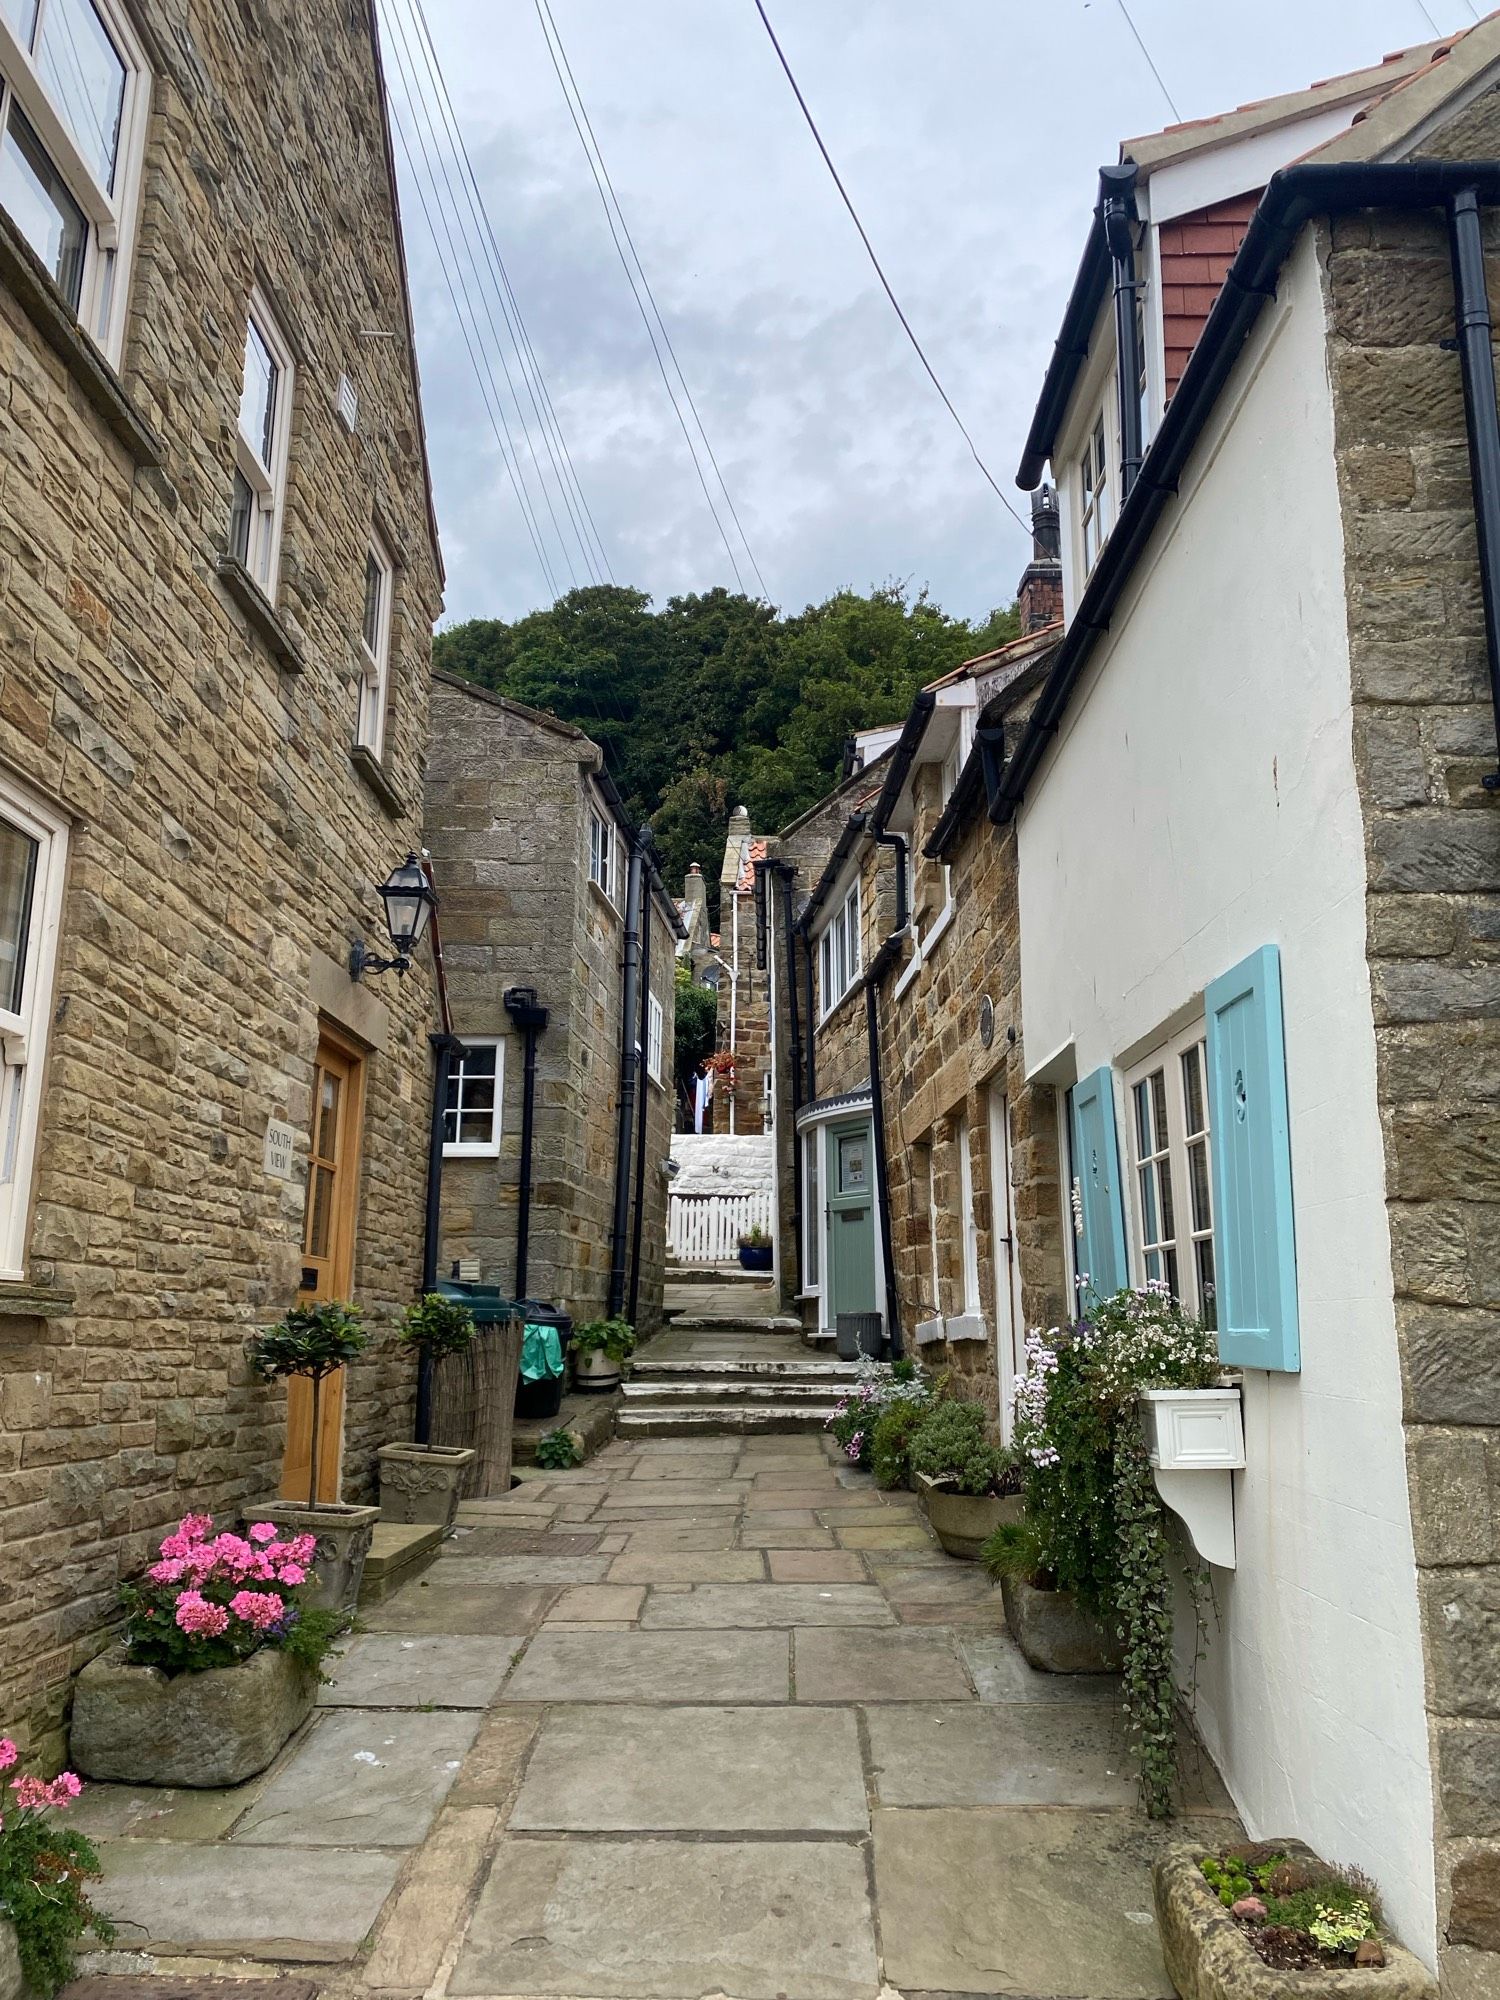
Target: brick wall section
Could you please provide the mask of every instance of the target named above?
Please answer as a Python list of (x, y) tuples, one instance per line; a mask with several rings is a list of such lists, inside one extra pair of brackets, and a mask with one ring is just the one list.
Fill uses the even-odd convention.
[(1177, 218), (1161, 227), (1159, 241), (1165, 368), (1165, 393), (1171, 399), (1258, 203), (1261, 189)]
[[(187, 1506), (229, 1512), (278, 1484), (286, 1395), (248, 1381), (242, 1342), (291, 1303), (299, 1274), (306, 1140), (289, 1183), (265, 1175), (262, 1137), (273, 1116), (306, 1133), (321, 1003), (368, 1031), (367, 1098), (355, 1289), (380, 1338), (350, 1378), (345, 1493), (369, 1493), (375, 1445), (408, 1432), (412, 1381), (388, 1328), (418, 1279), (429, 1070), (430, 970), (353, 989), (342, 971), (353, 936), (383, 937), (375, 884), (417, 843), (431, 624), (439, 605), (368, 16), (361, 6), (269, 0), (252, 11), (144, 2), (138, 10), (158, 55), (122, 387), (165, 444), (164, 470), (139, 477), (9, 291), (0, 294), (0, 759), (72, 820), (72, 833), (29, 1240), (29, 1275), (63, 1310), (37, 1319), (0, 1296), (0, 1539), (7, 1611), (0, 1633), (0, 1727), (59, 1755), (67, 1680), (44, 1684), (101, 1645), (119, 1583)], [(258, 272), (276, 295), (299, 351), (279, 605), (304, 638), (307, 672), (287, 677), (219, 589), (212, 567), (225, 542), (247, 301)], [(350, 764), (366, 544), (376, 511), (398, 553), (387, 771), (404, 805), (388, 813)], [(332, 411), (340, 369), (359, 386), (360, 425), (350, 438)]]
[[(527, 1284), (531, 1296), (562, 1304), (577, 1320), (600, 1316), (606, 1306), (610, 1268), (620, 1059), (623, 917), (589, 879), (589, 808), (605, 809), (589, 778), (600, 766), (599, 748), (573, 727), (440, 674), (434, 677), (426, 839), (446, 890), (443, 911), (445, 953), (456, 1032), (501, 1035), (505, 1044), (501, 1156), (449, 1159), (444, 1176), (442, 1260), (478, 1258), (484, 1280), (510, 1293), (514, 1286), (524, 1045), (502, 1003), (507, 987), (532, 986), (550, 1021), (538, 1042)], [(652, 898), (651, 988), (664, 1007), (663, 1087), (649, 1081), (640, 1325), (648, 1333), (659, 1325), (667, 1195), (659, 1166), (671, 1149), (674, 935), (659, 898)], [(624, 897), (624, 848), (618, 857), (619, 892)]]
[[(1384, 216), (1340, 220), (1332, 229), (1328, 270), (1338, 473), (1345, 522), (1356, 763), (1366, 822), (1368, 932), (1398, 1332), (1404, 1376), (1410, 1494), (1427, 1651), (1444, 1988), (1464, 1997), (1500, 1990), (1500, 1211), (1500, 799), (1480, 783), (1496, 766), (1495, 717), (1489, 701), (1459, 361), (1441, 345), (1453, 336), (1454, 312), (1446, 233), (1439, 218)], [(1439, 137), (1444, 155), (1492, 158), (1500, 148), (1500, 99), (1492, 92)], [(1490, 258), (1490, 290), (1500, 292), (1500, 259)]]

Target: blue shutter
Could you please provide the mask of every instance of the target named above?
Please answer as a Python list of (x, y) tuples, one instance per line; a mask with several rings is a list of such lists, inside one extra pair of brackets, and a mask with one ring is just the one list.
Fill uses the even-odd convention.
[(1079, 1273), (1089, 1278), (1089, 1291), (1102, 1298), (1128, 1283), (1112, 1070), (1105, 1065), (1074, 1086), (1072, 1095), (1074, 1170), (1080, 1182), (1083, 1232), (1077, 1243)]
[(1218, 1338), (1221, 1358), (1230, 1365), (1294, 1372), (1300, 1367), (1289, 1126), (1279, 954), (1276, 946), (1265, 946), (1208, 986), (1205, 999), (1216, 1254)]

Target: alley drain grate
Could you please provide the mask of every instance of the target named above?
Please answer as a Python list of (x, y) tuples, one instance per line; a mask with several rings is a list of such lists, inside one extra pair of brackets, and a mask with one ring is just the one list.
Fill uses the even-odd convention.
[(595, 1553), (602, 1538), (601, 1533), (566, 1534), (545, 1531), (502, 1528), (477, 1528), (457, 1534), (446, 1546), (445, 1553), (450, 1555), (484, 1557), (505, 1556), (581, 1556)]

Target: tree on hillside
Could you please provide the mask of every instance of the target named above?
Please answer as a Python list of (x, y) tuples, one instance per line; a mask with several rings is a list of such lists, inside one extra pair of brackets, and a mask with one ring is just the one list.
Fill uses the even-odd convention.
[(979, 624), (949, 617), (925, 595), (891, 582), (865, 595), (844, 589), (790, 617), (757, 600), (722, 589), (672, 598), (657, 612), (644, 592), (616, 585), (581, 588), (514, 623), (475, 618), (436, 636), (434, 665), (576, 724), (602, 745), (612, 775), (633, 815), (654, 824), (662, 873), (674, 888), (693, 860), (703, 865), (713, 911), (728, 813), (743, 802), (756, 828), (779, 828), (812, 804), (837, 782), (845, 740), (858, 729), (901, 720), (920, 687), (1017, 634), (1015, 609), (997, 610)]

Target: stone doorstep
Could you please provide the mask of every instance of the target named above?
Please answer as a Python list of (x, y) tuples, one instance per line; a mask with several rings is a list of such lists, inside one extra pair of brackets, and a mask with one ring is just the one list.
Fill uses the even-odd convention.
[(616, 1414), (621, 1401), (620, 1390), (607, 1394), (564, 1394), (558, 1414), (550, 1418), (515, 1420), (512, 1435), (512, 1463), (515, 1468), (535, 1466), (537, 1445), (542, 1437), (559, 1428), (575, 1430), (583, 1440), (585, 1461), (613, 1440)]
[(382, 1603), (398, 1588), (426, 1569), (438, 1557), (444, 1532), (441, 1526), (380, 1521), (375, 1524), (360, 1586), (358, 1604), (361, 1608)]

